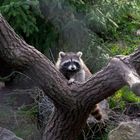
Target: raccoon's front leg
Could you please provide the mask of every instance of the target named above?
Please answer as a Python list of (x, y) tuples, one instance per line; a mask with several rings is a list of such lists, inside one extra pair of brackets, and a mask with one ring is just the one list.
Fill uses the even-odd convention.
[(74, 78), (70, 78), (68, 82), (68, 85), (72, 85), (70, 84), (74, 83), (75, 79)]

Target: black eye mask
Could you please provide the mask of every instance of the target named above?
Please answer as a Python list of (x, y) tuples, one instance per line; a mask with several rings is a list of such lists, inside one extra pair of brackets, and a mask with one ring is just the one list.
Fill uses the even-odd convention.
[(79, 63), (78, 62), (74, 62), (72, 63), (76, 66), (77, 70), (81, 70), (79, 69), (81, 68)]
[[(72, 75), (80, 70), (81, 67), (79, 63), (77, 62), (71, 61), (73, 62), (70, 62), (63, 64), (61, 68), (60, 67), (60, 71), (64, 74), (63, 75), (67, 76), (65, 75), (70, 75), (68, 76)], [(70, 70), (67, 68), (71, 65), (75, 65), (76, 67), (76, 69), (72, 70)]]

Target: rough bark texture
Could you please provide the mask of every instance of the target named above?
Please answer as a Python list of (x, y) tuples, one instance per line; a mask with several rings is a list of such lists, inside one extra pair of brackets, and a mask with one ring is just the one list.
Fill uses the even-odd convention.
[(27, 74), (32, 80), (36, 82), (45, 93), (53, 102), (55, 106), (55, 110), (52, 116), (47, 125), (43, 136), (43, 140), (75, 140), (78, 135), (85, 124), (91, 109), (93, 105), (110, 96), (123, 86), (127, 84), (137, 95), (140, 95), (140, 83), (139, 76), (136, 72), (140, 73), (140, 50), (137, 50), (135, 53), (125, 57), (121, 56), (116, 57), (110, 60), (109, 64), (100, 71), (93, 76), (87, 81), (83, 83), (75, 83), (69, 87), (67, 84), (67, 80), (63, 77), (61, 73), (57, 71), (52, 63), (42, 54), (33, 47), (29, 45), (18, 36), (1, 15), (0, 16), (0, 57), (4, 60), (6, 64), (10, 65), (14, 69)]

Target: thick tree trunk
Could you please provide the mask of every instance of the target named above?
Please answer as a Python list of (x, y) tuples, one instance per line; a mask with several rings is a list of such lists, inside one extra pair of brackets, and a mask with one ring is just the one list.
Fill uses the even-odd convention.
[(42, 54), (33, 47), (29, 45), (18, 36), (1, 15), (0, 16), (0, 58), (2, 59), (9, 65), (13, 68), (23, 73), (28, 73), (28, 75), (32, 80), (36, 82), (49, 98), (51, 99), (55, 106), (55, 110), (52, 116), (47, 125), (43, 136), (43, 140), (75, 140), (78, 135), (85, 124), (91, 109), (93, 105), (110, 96), (123, 86), (127, 84), (137, 95), (140, 95), (140, 83), (139, 76), (136, 72), (140, 73), (140, 50), (138, 50), (133, 54), (129, 56), (125, 57), (121, 56), (113, 58), (106, 67), (101, 70), (101, 71), (97, 73), (84, 83), (75, 83), (70, 86), (67, 85), (67, 81), (60, 72), (57, 71), (52, 63)]

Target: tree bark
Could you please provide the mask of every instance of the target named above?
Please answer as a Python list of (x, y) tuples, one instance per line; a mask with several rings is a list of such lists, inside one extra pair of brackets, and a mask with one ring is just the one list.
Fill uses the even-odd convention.
[(132, 90), (138, 95), (140, 95), (140, 82), (138, 73), (140, 73), (140, 51), (139, 49), (131, 55), (127, 56), (119, 56), (111, 59), (107, 66), (97, 73), (93, 75), (90, 79), (83, 83), (75, 83), (68, 87), (67, 81), (64, 77), (60, 72), (56, 70), (55, 66), (49, 61), (47, 57), (42, 54), (33, 47), (29, 45), (17, 35), (4, 18), (0, 14), (0, 58), (6, 62), (6, 64), (18, 71), (22, 72), (27, 74), (27, 76), (37, 83), (40, 88), (43, 89), (44, 93), (51, 99), (55, 106), (55, 110), (52, 116), (47, 125), (42, 140), (75, 140), (78, 135), (81, 131), (81, 130), (85, 125), (92, 106), (115, 93), (115, 92), (125, 85), (129, 85)]

